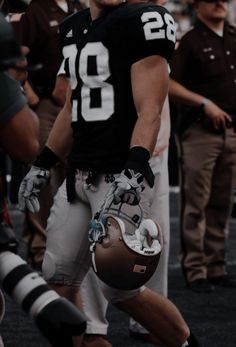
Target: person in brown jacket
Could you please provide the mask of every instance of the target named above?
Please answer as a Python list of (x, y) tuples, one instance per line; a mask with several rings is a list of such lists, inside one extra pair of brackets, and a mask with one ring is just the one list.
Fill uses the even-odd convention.
[(196, 292), (212, 292), (215, 286), (230, 287), (236, 287), (236, 280), (227, 273), (226, 258), (226, 245), (230, 210), (232, 205), (233, 189), (235, 185), (236, 141), (235, 125), (236, 117), (236, 29), (226, 22), (228, 4), (226, 0), (195, 0), (194, 4), (197, 20), (193, 29), (183, 36), (172, 60), (171, 73), (170, 95), (172, 100), (176, 100), (187, 106), (180, 113), (180, 117), (178, 139), (181, 158), (181, 191), (182, 195), (181, 222), (182, 269), (189, 289)]

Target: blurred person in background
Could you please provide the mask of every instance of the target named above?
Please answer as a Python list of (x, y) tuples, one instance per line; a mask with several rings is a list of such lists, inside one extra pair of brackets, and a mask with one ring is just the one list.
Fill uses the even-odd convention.
[[(24, 13), (19, 16), (12, 16), (11, 21), (20, 44), (29, 47), (30, 51), (27, 58), (30, 65), (38, 66), (38, 69), (29, 72), (28, 80), (24, 87), (30, 105), (34, 110), (38, 117), (40, 122), (39, 136), (40, 150), (44, 145), (46, 140), (56, 118), (65, 100), (65, 93), (58, 93), (58, 89), (54, 90), (56, 81), (56, 77), (62, 61), (58, 31), (59, 25), (67, 16), (82, 9), (83, 5), (78, 0), (31, 0)], [(45, 248), (46, 236), (45, 227), (53, 197), (58, 187), (64, 178), (65, 172), (65, 163), (61, 162), (52, 170), (50, 183), (43, 190), (40, 198), (42, 207), (39, 213), (34, 215), (29, 212), (26, 213), (25, 226), (23, 234), (23, 239), (27, 245), (27, 260), (36, 269), (41, 270), (41, 264)], [(22, 167), (16, 163), (17, 171), (22, 173)], [(18, 190), (17, 186), (14, 190)], [(17, 182), (20, 182), (18, 177)]]
[(178, 145), (180, 152), (181, 186), (181, 264), (188, 288), (193, 291), (201, 293), (212, 292), (216, 286), (227, 287), (236, 287), (236, 280), (227, 273), (226, 252), (226, 244), (228, 232), (229, 216), (232, 205), (233, 189), (235, 183), (236, 145), (236, 135), (235, 131), (236, 117), (236, 29), (227, 23), (228, 2), (224, 0), (194, 0), (194, 7), (197, 18), (193, 29), (183, 36), (171, 62), (171, 73), (170, 92), (171, 100), (178, 102), (183, 105), (180, 110), (178, 124)]
[(228, 7), (229, 5), (228, 17), (229, 23), (234, 26), (236, 26), (236, 0), (229, 0), (229, 4)]
[[(16, 255), (18, 242), (14, 231), (9, 212), (7, 200), (3, 192), (0, 171), (0, 282), (1, 286), (8, 295), (12, 296), (15, 302), (34, 320), (37, 327), (45, 337), (57, 347), (72, 346), (72, 340), (73, 336), (77, 337), (83, 333), (86, 327), (86, 322), (84, 316), (68, 301), (62, 298), (46, 284), (45, 280), (31, 269), (21, 257)], [(21, 83), (23, 83), (27, 77), (27, 63), (24, 55), (29, 51), (23, 47), (21, 52), (20, 48), (15, 39), (13, 30), (0, 11), (0, 148), (12, 158), (21, 162), (26, 163), (32, 162), (38, 153), (39, 146), (38, 139), (39, 123), (38, 118), (32, 110), (27, 106), (27, 101), (22, 92)], [(5, 309), (5, 301), (1, 288), (0, 290), (0, 324), (4, 317)], [(0, 337), (0, 347), (4, 347), (1, 335)]]

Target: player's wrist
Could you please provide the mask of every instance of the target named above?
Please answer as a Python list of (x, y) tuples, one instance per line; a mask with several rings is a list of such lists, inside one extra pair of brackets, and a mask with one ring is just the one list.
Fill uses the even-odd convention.
[(135, 146), (131, 148), (130, 148), (127, 159), (125, 167), (127, 169), (131, 169), (138, 172), (143, 173), (143, 170), (146, 165), (147, 165), (150, 158), (150, 154), (148, 150), (143, 147), (139, 146)]
[(205, 111), (205, 108), (207, 104), (208, 104), (210, 100), (204, 97), (203, 96), (200, 103), (200, 107), (202, 111)]
[(42, 168), (48, 170), (49, 170), (56, 164), (60, 161), (60, 158), (47, 146), (45, 146), (42, 151), (37, 158), (33, 164), (36, 167)]
[(129, 149), (127, 160), (124, 168), (127, 169), (133, 170), (142, 174), (146, 179), (149, 185), (152, 187), (154, 183), (154, 176), (151, 169), (149, 165), (150, 154), (148, 150), (146, 148), (139, 146), (135, 146)]

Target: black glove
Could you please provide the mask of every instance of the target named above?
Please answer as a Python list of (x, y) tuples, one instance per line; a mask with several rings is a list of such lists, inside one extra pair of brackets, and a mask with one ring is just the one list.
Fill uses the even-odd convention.
[(113, 200), (116, 205), (121, 202), (126, 203), (131, 205), (135, 205), (139, 203), (141, 193), (144, 189), (143, 180), (146, 179), (150, 187), (153, 187), (154, 183), (154, 176), (148, 162), (150, 158), (150, 155), (147, 149), (137, 146), (130, 149), (128, 154), (128, 158), (125, 165), (125, 169), (121, 173), (116, 179), (114, 183), (115, 187), (113, 194), (114, 196)]

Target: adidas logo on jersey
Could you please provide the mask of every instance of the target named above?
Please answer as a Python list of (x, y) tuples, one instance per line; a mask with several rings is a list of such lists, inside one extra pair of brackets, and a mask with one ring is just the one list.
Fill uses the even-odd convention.
[(71, 29), (66, 35), (66, 38), (70, 38), (73, 37), (73, 33)]

